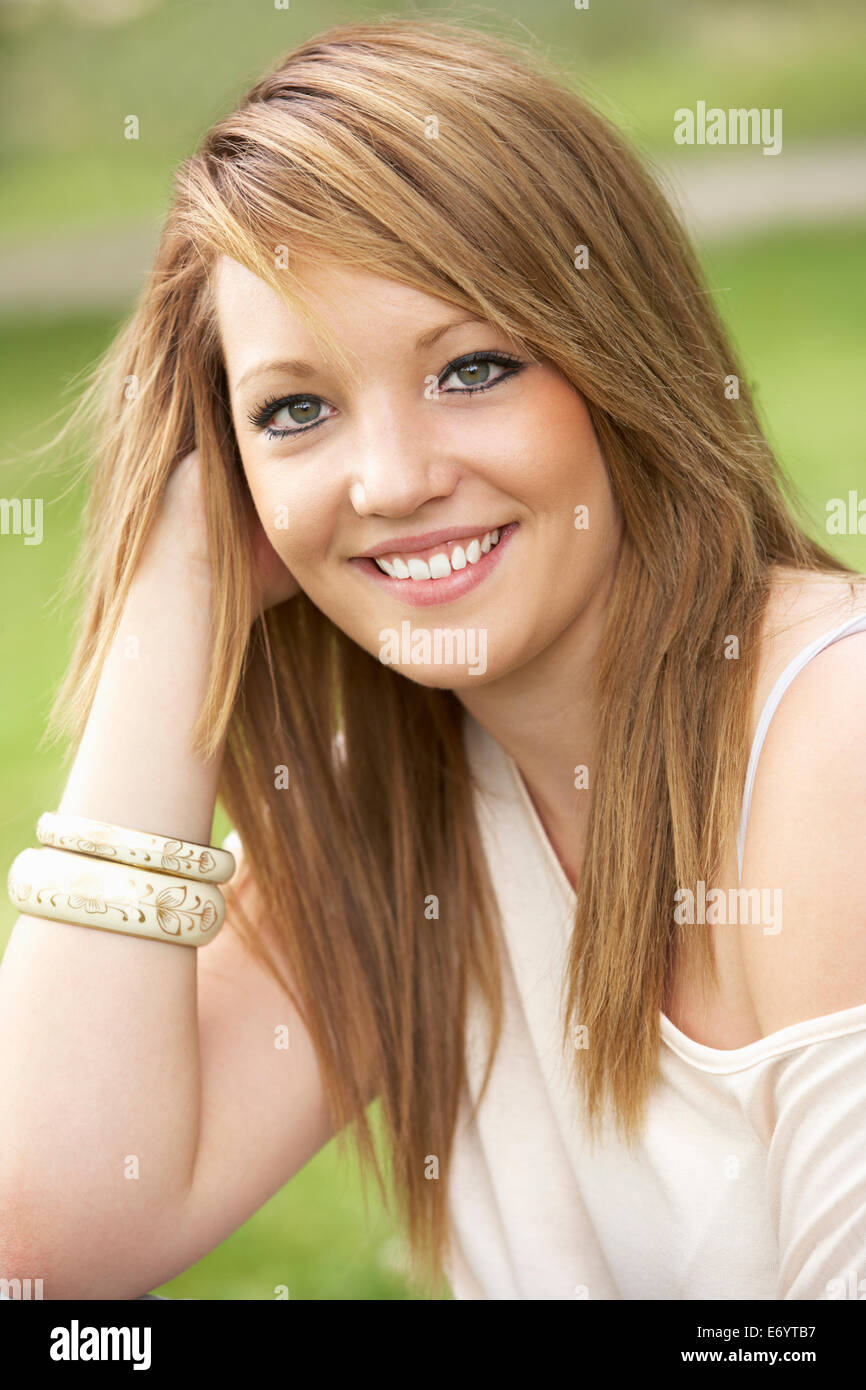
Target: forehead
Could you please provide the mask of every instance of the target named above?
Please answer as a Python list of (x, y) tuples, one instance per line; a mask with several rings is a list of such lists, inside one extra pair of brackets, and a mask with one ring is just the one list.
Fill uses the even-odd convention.
[[(422, 291), (379, 275), (335, 262), (294, 263), (293, 274), (314, 314), (342, 341), (362, 340), (373, 331), (417, 332), (454, 312), (454, 306)], [(252, 336), (259, 343), (276, 335), (313, 350), (315, 340), (312, 329), (287, 301), (252, 271), (225, 255), (217, 263), (213, 290), (221, 335), (227, 352), (239, 347)]]

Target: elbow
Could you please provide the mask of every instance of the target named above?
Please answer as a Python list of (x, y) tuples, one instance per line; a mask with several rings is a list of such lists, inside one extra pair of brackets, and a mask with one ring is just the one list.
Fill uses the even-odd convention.
[(100, 1233), (99, 1222), (48, 1221), (45, 1212), (36, 1212), (0, 1198), (0, 1298), (35, 1300), (128, 1300), (148, 1291), (147, 1275), (142, 1268), (142, 1246), (134, 1232), (114, 1230)]

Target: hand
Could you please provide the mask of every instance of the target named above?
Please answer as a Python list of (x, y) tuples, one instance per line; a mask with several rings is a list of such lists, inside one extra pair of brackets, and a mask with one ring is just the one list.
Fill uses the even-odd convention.
[[(200, 456), (196, 449), (174, 466), (165, 488), (158, 517), (147, 543), (141, 566), (152, 563), (162, 567), (168, 557), (181, 559), (186, 571), (203, 574), (210, 583), (213, 573), (205, 516)], [(300, 587), (269, 541), (253, 504), (248, 498), (245, 519), (253, 564), (253, 597), (250, 623), (265, 610), (295, 595)]]
[(252, 515), (248, 518), (254, 561), (254, 571), (257, 605), (255, 616), (295, 595), (301, 588), (268, 539), (258, 513), (252, 508)]

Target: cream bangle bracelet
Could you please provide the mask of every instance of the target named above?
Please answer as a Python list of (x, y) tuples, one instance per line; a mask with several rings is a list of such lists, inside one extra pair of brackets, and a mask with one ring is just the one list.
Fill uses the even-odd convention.
[(45, 812), (40, 818), (35, 832), (41, 844), (164, 873), (172, 873), (184, 878), (214, 883), (227, 882), (235, 872), (235, 860), (230, 851), (169, 838), (153, 833), (121, 827), (109, 823), (64, 813)]
[(196, 883), (158, 871), (109, 862), (57, 848), (27, 848), (16, 857), (7, 876), (10, 901), (20, 912), (74, 924), (193, 947), (203, 946), (215, 938), (225, 919), (225, 901), (218, 887), (208, 883)]

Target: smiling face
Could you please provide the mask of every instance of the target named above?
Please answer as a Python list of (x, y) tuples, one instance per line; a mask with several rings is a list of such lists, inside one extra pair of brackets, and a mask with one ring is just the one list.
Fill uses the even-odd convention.
[[(552, 364), (530, 362), (519, 344), (460, 308), (394, 281), (336, 264), (310, 266), (303, 278), (306, 293), (352, 362), (351, 376), (325, 359), (312, 333), (271, 287), (227, 256), (218, 264), (216, 302), (235, 430), (250, 491), (268, 539), (313, 603), (361, 647), (420, 684), (458, 689), (499, 678), (531, 661), (574, 623), (611, 575), (620, 526), (605, 466), (584, 400)], [(576, 529), (575, 510), (587, 508), (588, 526)], [(452, 633), (451, 642), (434, 642), (436, 629)], [(424, 646), (419, 628), (431, 634), (431, 646)]]

